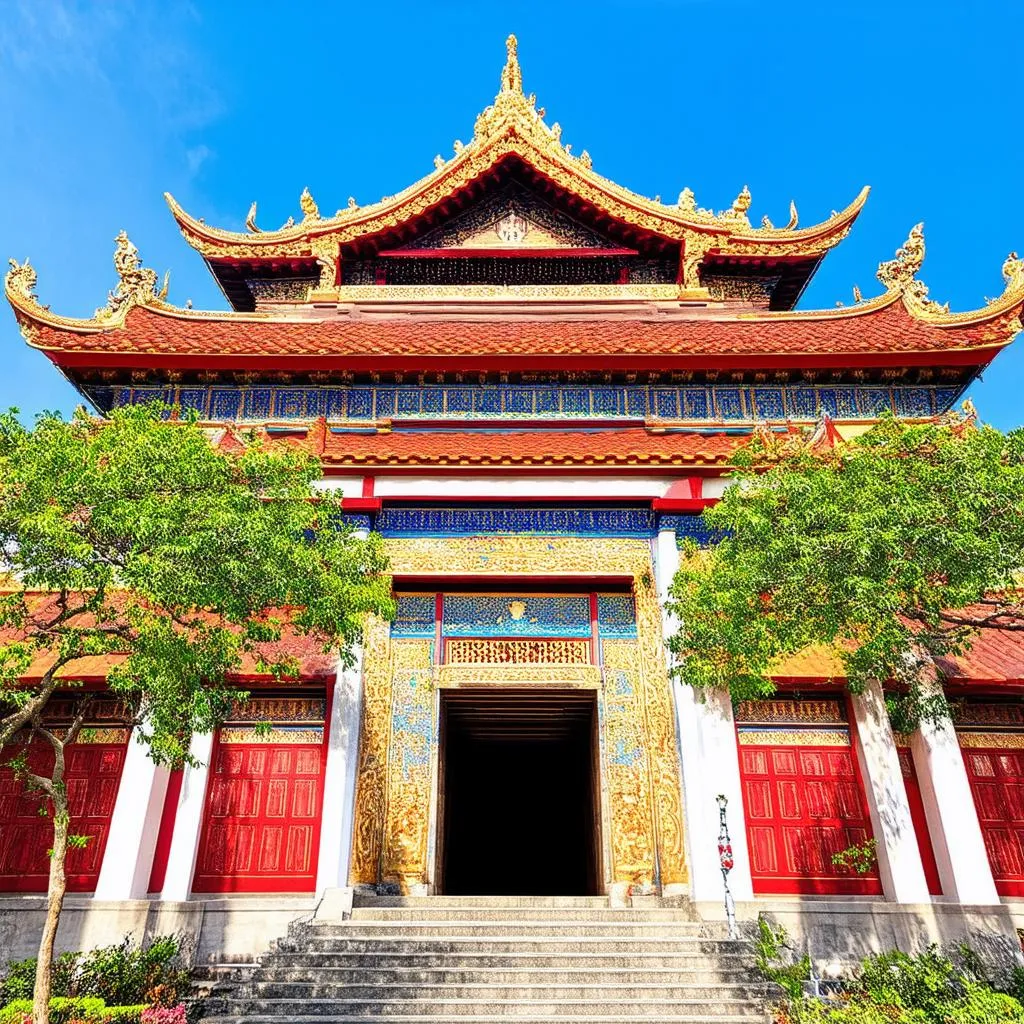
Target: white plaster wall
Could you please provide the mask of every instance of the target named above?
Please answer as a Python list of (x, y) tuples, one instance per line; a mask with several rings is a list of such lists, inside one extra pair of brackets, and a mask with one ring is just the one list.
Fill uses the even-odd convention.
[(327, 888), (347, 886), (351, 856), (362, 696), (362, 648), (355, 650), (355, 663), (349, 668), (339, 667), (333, 691), (325, 776), (316, 890), (321, 896)]
[(479, 497), (502, 498), (554, 497), (576, 498), (587, 497), (662, 497), (677, 477), (642, 477), (527, 475), (503, 476), (396, 476), (376, 476), (374, 497), (428, 496), (433, 497)]

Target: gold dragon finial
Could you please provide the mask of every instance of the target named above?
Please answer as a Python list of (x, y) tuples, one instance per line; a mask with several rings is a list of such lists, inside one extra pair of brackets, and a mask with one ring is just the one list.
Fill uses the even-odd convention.
[(299, 203), (303, 216), (303, 221), (320, 220), (320, 211), (307, 186), (301, 192)]
[(517, 37), (511, 33), (506, 40), (507, 58), (501, 76), (501, 92), (505, 93), (509, 92), (522, 93), (522, 75), (517, 54)]
[(246, 228), (252, 233), (261, 233), (262, 231), (256, 223), (257, 203), (255, 200), (251, 205), (245, 221)]
[(925, 246), (922, 222), (912, 228), (906, 242), (898, 248), (893, 259), (880, 264), (876, 275), (887, 291), (901, 294), (906, 304), (924, 315), (948, 313), (950, 305), (939, 303), (929, 298), (927, 286), (915, 276), (924, 262)]
[(157, 285), (158, 276), (155, 270), (141, 266), (138, 250), (123, 230), (116, 236), (113, 262), (119, 278), (118, 284), (108, 295), (107, 305), (96, 311), (96, 319), (106, 320), (137, 305), (164, 300), (169, 284), (169, 273), (165, 277), (163, 287), (158, 290)]
[(35, 290), (37, 282), (37, 273), (27, 258), (21, 265), (11, 257), (5, 280), (5, 286), (8, 293), (16, 295), (34, 304), (38, 304)]
[(925, 255), (925, 245), (923, 229), (923, 223), (919, 223), (911, 229), (907, 241), (897, 250), (893, 259), (879, 264), (876, 277), (889, 291), (903, 291), (909, 286), (922, 266)]
[(1006, 284), (1006, 290), (1016, 289), (1024, 286), (1024, 260), (1019, 257), (1015, 250), (1009, 254), (1002, 267), (1002, 275)]

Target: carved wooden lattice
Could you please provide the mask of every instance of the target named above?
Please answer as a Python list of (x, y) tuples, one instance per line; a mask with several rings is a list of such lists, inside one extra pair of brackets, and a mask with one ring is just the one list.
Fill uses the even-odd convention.
[(475, 639), (451, 638), (446, 641), (445, 659), (448, 664), (551, 664), (568, 665), (589, 664), (591, 660), (589, 640), (543, 639)]

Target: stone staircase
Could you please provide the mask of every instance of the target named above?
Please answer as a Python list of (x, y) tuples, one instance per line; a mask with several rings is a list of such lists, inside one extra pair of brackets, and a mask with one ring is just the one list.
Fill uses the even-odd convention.
[(544, 1022), (665, 1022), (669, 1024), (762, 1024), (768, 988), (754, 970), (748, 944), (728, 939), (724, 925), (701, 923), (684, 901), (660, 901), (624, 909), (612, 909), (607, 898), (447, 897), (357, 897), (351, 920), (298, 922), (256, 965), (215, 965), (210, 968), (204, 1020), (212, 1024), (323, 1024), (328, 1021), (439, 1024), (506, 1020), (529, 1024)]

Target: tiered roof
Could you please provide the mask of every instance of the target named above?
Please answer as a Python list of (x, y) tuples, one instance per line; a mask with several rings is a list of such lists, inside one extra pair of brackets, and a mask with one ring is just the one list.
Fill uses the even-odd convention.
[[(531, 431), (514, 417), (470, 425), (445, 412), (431, 422), (425, 399), (414, 431), (376, 410), (353, 432), (331, 417), (332, 400), (300, 401), (306, 444), (318, 437), (324, 464), (355, 467), (692, 466), (720, 464), (740, 442), (725, 427), (723, 409), (742, 406), (750, 428), (760, 418), (826, 411), (823, 398), (719, 401), (710, 391), (722, 385), (847, 387), (847, 399), (827, 399), (854, 419), (887, 407), (909, 416), (940, 413), (1022, 328), (1024, 262), (1012, 253), (1003, 265), (1004, 291), (980, 309), (956, 314), (931, 299), (918, 277), (925, 251), (922, 225), (878, 272), (881, 294), (827, 310), (794, 311), (790, 308), (825, 253), (847, 234), (867, 195), (815, 227), (751, 225), (747, 189), (721, 214), (699, 209), (688, 189), (672, 204), (644, 198), (596, 174), (586, 151), (575, 157), (524, 90), (512, 38), (496, 101), (477, 118), (472, 139), (422, 179), (391, 198), (324, 217), (307, 191), (302, 198), (302, 220), (261, 232), (251, 211), (247, 233), (216, 230), (169, 202), (186, 239), (204, 256), (236, 309), (228, 312), (176, 308), (122, 231), (113, 257), (119, 283), (93, 318), (63, 318), (38, 301), (34, 268), (12, 261), (4, 286), (23, 334), (89, 396), (104, 408), (160, 391), (175, 402), (186, 388), (207, 417), (244, 415), (249, 424), (272, 423), (291, 399), (248, 394), (253, 389), (424, 386), (708, 387), (689, 424), (681, 397), (675, 414), (652, 413), (657, 395), (602, 420), (595, 399), (587, 422), (565, 409), (544, 421), (538, 399)], [(352, 283), (346, 275), (354, 265), (362, 276), (405, 259), (418, 269), (481, 259), (518, 259), (534, 265), (624, 259), (622, 283), (452, 286)], [(507, 233), (480, 216), (466, 229), (466, 216), (497, 189), (503, 203), (529, 193), (545, 208), (531, 234), (509, 212)], [(247, 394), (226, 405), (208, 394), (215, 387)], [(934, 389), (920, 401), (909, 398), (910, 385)]]

